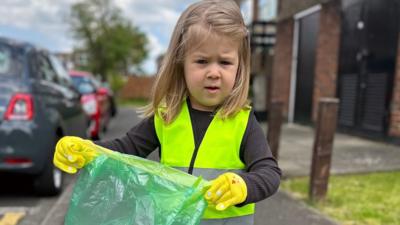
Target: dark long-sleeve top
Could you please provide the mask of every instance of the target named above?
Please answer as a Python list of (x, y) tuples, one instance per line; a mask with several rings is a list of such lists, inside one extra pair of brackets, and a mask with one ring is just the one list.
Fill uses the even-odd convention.
[[(277, 190), (280, 183), (281, 171), (272, 155), (261, 127), (257, 121), (253, 112), (251, 112), (249, 118), (247, 126), (241, 143), (240, 152), (240, 157), (246, 166), (245, 171), (239, 175), (243, 178), (246, 183), (248, 192), (247, 198), (240, 206), (245, 204), (258, 202), (274, 194)], [(102, 146), (122, 153), (145, 157), (158, 148), (160, 149), (160, 143), (157, 136), (154, 123), (154, 116), (145, 118), (135, 126), (128, 131), (123, 137), (107, 141), (98, 141), (94, 143)], [(214, 113), (192, 109), (189, 103), (188, 105), (193, 129), (197, 129), (194, 133), (195, 142), (201, 141), (207, 129), (213, 118)]]

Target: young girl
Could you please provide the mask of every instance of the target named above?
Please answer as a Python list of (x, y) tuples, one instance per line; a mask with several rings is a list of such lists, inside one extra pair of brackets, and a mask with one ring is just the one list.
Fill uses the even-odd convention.
[[(281, 172), (267, 145), (263, 132), (247, 102), (247, 97), (249, 86), (249, 62), (250, 54), (248, 33), (239, 8), (233, 0), (205, 0), (193, 4), (184, 11), (177, 23), (154, 88), (151, 104), (147, 107), (144, 119), (123, 137), (113, 140), (94, 143), (122, 153), (145, 157), (159, 147), (161, 163), (177, 168), (212, 181), (212, 185), (205, 195), (209, 205), (200, 224), (236, 224), (245, 225), (254, 223), (254, 203), (270, 196), (275, 193), (279, 185)], [(91, 147), (93, 143), (76, 137), (64, 137), (57, 144), (54, 159), (55, 165), (66, 172), (74, 173), (93, 159), (97, 154)]]

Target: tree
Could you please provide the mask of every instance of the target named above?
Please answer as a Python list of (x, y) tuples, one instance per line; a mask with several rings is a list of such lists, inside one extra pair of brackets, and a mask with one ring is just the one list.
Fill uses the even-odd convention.
[(88, 0), (83, 2), (79, 2), (72, 5), (69, 21), (74, 38), (80, 42), (82, 50), (87, 53), (88, 59), (88, 69), (96, 74), (100, 74), (105, 81), (107, 75), (113, 72), (123, 72), (127, 73), (127, 68), (130, 66), (140, 67), (140, 65), (147, 56), (148, 52), (146, 46), (148, 42), (146, 35), (136, 27), (128, 20), (122, 16), (121, 10), (111, 4), (111, 0)]

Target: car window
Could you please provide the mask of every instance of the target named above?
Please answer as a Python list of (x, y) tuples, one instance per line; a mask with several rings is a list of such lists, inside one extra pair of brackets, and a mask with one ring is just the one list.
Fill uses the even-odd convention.
[(51, 65), (48, 60), (45, 56), (40, 54), (39, 56), (38, 54), (38, 67), (41, 78), (47, 81), (52, 82), (58, 82), (57, 76)]
[(94, 77), (92, 77), (92, 81), (97, 88), (103, 87), (102, 86), (102, 85), (100, 81)]
[(94, 93), (96, 90), (93, 84), (89, 78), (80, 76), (73, 76), (72, 79), (73, 84), (76, 88), (81, 94), (85, 94)]
[(51, 55), (50, 54), (49, 58), (52, 65), (58, 77), (58, 79), (63, 86), (68, 86), (72, 84), (72, 82), (68, 73), (61, 63), (55, 56)]
[(22, 65), (23, 63), (21, 57), (22, 59), (22, 54), (21, 54), (16, 50), (7, 45), (0, 44), (0, 77), (7, 76), (17, 76), (21, 75), (23, 66)]

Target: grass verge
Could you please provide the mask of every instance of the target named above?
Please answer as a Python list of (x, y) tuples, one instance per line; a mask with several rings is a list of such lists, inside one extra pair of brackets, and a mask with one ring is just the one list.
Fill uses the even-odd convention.
[(344, 225), (400, 225), (400, 170), (395, 172), (375, 173), (359, 175), (331, 176), (329, 181), (328, 194), (326, 200), (319, 202), (310, 202), (308, 199), (308, 190), (309, 178), (298, 178), (286, 180), (282, 182), (281, 188), (290, 193), (294, 198), (303, 200), (309, 205), (315, 208)]

